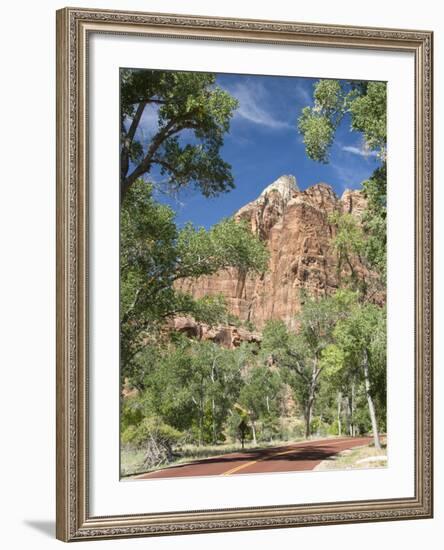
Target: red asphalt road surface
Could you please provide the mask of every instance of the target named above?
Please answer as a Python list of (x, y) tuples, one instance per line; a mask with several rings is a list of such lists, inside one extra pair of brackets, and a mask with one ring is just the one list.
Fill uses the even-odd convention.
[(178, 465), (136, 476), (132, 479), (152, 479), (176, 477), (204, 476), (245, 474), (279, 472), (303, 471), (312, 470), (321, 462), (347, 449), (368, 444), (372, 438), (368, 437), (353, 438), (345, 437), (344, 438), (326, 439), (300, 442), (278, 447), (273, 447), (247, 450), (194, 461), (189, 463)]

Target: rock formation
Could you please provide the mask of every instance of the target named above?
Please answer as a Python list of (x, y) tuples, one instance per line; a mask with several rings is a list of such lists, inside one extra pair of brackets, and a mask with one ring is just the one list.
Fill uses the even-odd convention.
[[(335, 228), (329, 221), (329, 215), (335, 211), (347, 212), (360, 217), (365, 207), (365, 199), (359, 191), (346, 190), (341, 198), (337, 197), (330, 186), (324, 183), (314, 185), (301, 192), (293, 176), (282, 176), (263, 190), (257, 199), (242, 207), (234, 216), (236, 220), (245, 220), (251, 228), (266, 244), (270, 253), (269, 269), (263, 274), (244, 275), (231, 268), (210, 276), (181, 281), (179, 288), (197, 298), (206, 295), (224, 294), (229, 311), (243, 321), (249, 321), (260, 331), (268, 319), (282, 319), (290, 328), (295, 326), (295, 316), (300, 310), (303, 292), (316, 296), (330, 294), (339, 287), (337, 257), (333, 245)], [(360, 277), (371, 277), (368, 271), (356, 258), (354, 268)]]
[(234, 325), (222, 325), (211, 327), (203, 323), (199, 323), (190, 317), (177, 317), (172, 320), (170, 328), (176, 331), (187, 335), (188, 337), (200, 340), (210, 340), (224, 347), (229, 348), (237, 347), (243, 342), (260, 343), (262, 338), (260, 333), (251, 331), (243, 327)]

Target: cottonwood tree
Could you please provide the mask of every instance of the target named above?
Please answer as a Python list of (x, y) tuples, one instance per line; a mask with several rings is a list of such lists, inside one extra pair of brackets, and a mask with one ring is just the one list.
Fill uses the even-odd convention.
[(246, 346), (232, 350), (224, 348), (210, 341), (196, 343), (192, 346), (193, 364), (193, 371), (189, 379), (195, 381), (196, 396), (193, 400), (198, 410), (198, 444), (209, 442), (216, 444), (222, 432), (222, 428), (232, 406), (238, 396), (243, 383), (241, 373), (250, 354)]
[(364, 151), (376, 153), (382, 163), (362, 185), (363, 193), (368, 203), (362, 219), (363, 228), (366, 234), (366, 239), (362, 249), (371, 267), (379, 273), (381, 280), (385, 282), (386, 270), (386, 191), (387, 183), (386, 162), (387, 140), (387, 119), (386, 115), (387, 95), (386, 82), (377, 82), (320, 80), (314, 85), (313, 98), (314, 105), (303, 108), (298, 120), (298, 128), (303, 137), (307, 156), (313, 160), (324, 163), (329, 163), (329, 151), (334, 140), (335, 133), (340, 123), (347, 115), (350, 119), (350, 129), (361, 135), (364, 141)]
[(121, 215), (121, 266), (120, 271), (121, 291), (120, 295), (121, 313), (120, 327), (121, 333), (121, 354), (122, 376), (130, 375), (134, 366), (134, 360), (137, 355), (163, 327), (168, 319), (179, 314), (189, 314), (197, 320), (211, 324), (222, 321), (227, 315), (222, 297), (207, 297), (197, 300), (190, 295), (179, 291), (176, 286), (177, 281), (186, 278), (194, 278), (215, 273), (221, 269), (233, 267), (246, 272), (263, 272), (267, 267), (268, 253), (263, 243), (242, 223), (238, 223), (231, 219), (224, 219), (210, 229), (195, 228), (190, 224), (179, 230), (176, 226), (172, 209), (153, 200), (150, 186), (140, 180), (131, 187), (124, 200)]
[(271, 321), (265, 326), (262, 345), (265, 353), (269, 353), (272, 361), (279, 365), (288, 369), (294, 374), (294, 387), (299, 401), (303, 404), (305, 423), (305, 437), (310, 438), (314, 406), (320, 383), (320, 377), (324, 367), (321, 361), (322, 352), (332, 342), (334, 329), (338, 320), (346, 316), (350, 304), (355, 298), (354, 293), (344, 290), (337, 292), (334, 296), (317, 299), (307, 297), (304, 302), (300, 314), (295, 318), (298, 328), (296, 333), (290, 332), (282, 321)]
[[(365, 237), (361, 226), (357, 218), (353, 214), (335, 211), (328, 218), (329, 222), (336, 228), (336, 233), (332, 241), (333, 247), (336, 252), (337, 258), (337, 278), (339, 286), (347, 286), (354, 290), (361, 290), (365, 294), (367, 281), (362, 278), (356, 270), (356, 259), (363, 263), (363, 251), (365, 244)], [(344, 278), (344, 268), (348, 270), (350, 275)]]
[[(247, 363), (251, 358), (251, 352), (246, 344), (235, 349), (226, 349), (210, 341), (194, 341), (177, 333), (170, 342), (158, 347), (154, 367), (146, 371), (144, 383), (139, 395), (139, 405), (142, 411), (137, 415), (126, 415), (128, 424), (138, 425), (142, 418), (156, 417), (169, 426), (187, 436), (188, 440), (201, 445), (205, 443), (216, 444), (220, 439), (223, 427), (243, 385), (241, 373)], [(141, 352), (145, 359), (147, 349)]]
[(259, 364), (251, 367), (244, 379), (244, 384), (240, 392), (239, 398), (239, 402), (248, 412), (252, 433), (253, 442), (256, 446), (258, 437), (257, 428), (257, 422), (261, 421), (266, 424), (271, 424), (277, 419), (279, 415), (282, 393), (283, 383), (279, 374), (276, 370), (273, 371), (270, 367)]
[[(342, 348), (335, 344), (331, 344), (324, 349), (321, 355), (321, 363), (323, 367), (323, 393), (329, 395), (331, 400), (334, 395), (337, 429), (338, 435), (342, 435), (343, 431), (351, 436), (355, 436), (357, 431), (355, 415), (357, 401), (356, 394), (360, 383), (361, 377), (359, 373), (359, 364), (351, 363), (347, 364), (347, 368), (344, 368), (345, 360), (345, 354)], [(344, 431), (342, 419), (345, 414), (346, 425)]]
[(382, 415), (376, 410), (376, 402), (385, 403), (385, 393), (386, 389), (385, 380), (386, 334), (386, 313), (384, 308), (380, 308), (372, 304), (361, 304), (357, 303), (351, 310), (348, 317), (339, 321), (334, 330), (334, 343), (324, 351), (321, 361), (328, 370), (330, 375), (343, 378), (354, 378), (358, 375), (363, 384), (374, 441), (375, 448), (381, 449), (378, 421), (378, 416), (385, 416), (385, 406)]
[(173, 190), (193, 185), (207, 197), (234, 188), (231, 166), (220, 157), (224, 134), (229, 130), (231, 116), (237, 105), (237, 100), (215, 84), (215, 75), (210, 73), (174, 72), (140, 69), (121, 69), (120, 158), (120, 191), (122, 201), (130, 188), (138, 179), (147, 175), (156, 167), (166, 181), (166, 187)]
[(361, 133), (368, 151), (375, 151), (381, 159), (385, 162), (386, 154), (387, 128), (386, 123), (386, 82), (376, 82), (325, 80), (318, 80), (314, 86), (313, 98), (314, 102), (313, 106), (304, 107), (298, 120), (298, 128), (303, 136), (307, 154), (312, 160), (327, 163), (329, 159), (329, 150), (333, 142), (336, 130), (345, 116), (350, 114), (351, 130)]

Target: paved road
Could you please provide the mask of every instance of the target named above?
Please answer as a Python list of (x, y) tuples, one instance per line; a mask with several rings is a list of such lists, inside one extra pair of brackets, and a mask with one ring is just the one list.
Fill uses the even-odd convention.
[(367, 444), (371, 441), (370, 437), (351, 438), (350, 437), (300, 442), (278, 447), (250, 450), (222, 455), (215, 457), (195, 461), (136, 476), (137, 479), (147, 479), (177, 477), (222, 475), (226, 476), (240, 474), (280, 472), (312, 470), (322, 461), (340, 452), (353, 447)]

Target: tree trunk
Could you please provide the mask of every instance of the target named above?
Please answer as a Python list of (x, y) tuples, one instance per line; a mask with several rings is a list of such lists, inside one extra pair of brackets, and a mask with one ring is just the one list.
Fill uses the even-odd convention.
[(252, 430), (253, 442), (255, 446), (257, 445), (256, 430), (255, 425), (255, 421), (252, 421)]
[(342, 393), (340, 392), (338, 392), (337, 401), (337, 415), (338, 431), (338, 435), (341, 436), (342, 434), (341, 415), (341, 411)]
[(201, 446), (203, 443), (203, 428), (204, 410), (204, 406), (202, 392), (200, 396), (199, 413), (199, 437), (198, 446)]
[(202, 411), (200, 411), (199, 416), (199, 433), (198, 446), (201, 446), (203, 442), (203, 415)]
[[(215, 445), (217, 441), (216, 430), (216, 406), (214, 397), (212, 397), (212, 443)], [(215, 373), (215, 364), (216, 360), (214, 359), (212, 363), (211, 374), (212, 390), (214, 396)]]
[(351, 400), (349, 395), (347, 395), (346, 398), (345, 408), (346, 418), (346, 433), (351, 436), (353, 436), (353, 432), (351, 416)]
[(317, 363), (316, 359), (313, 363), (312, 373), (310, 382), (309, 393), (306, 408), (305, 418), (306, 424), (305, 436), (307, 440), (311, 435), (311, 425), (315, 396), (317, 379), (320, 372), (320, 369), (317, 368)]
[(377, 450), (381, 450), (381, 447), (378, 429), (376, 416), (375, 409), (373, 401), (371, 394), (371, 387), (369, 377), (368, 355), (367, 350), (364, 350), (363, 366), (364, 374), (365, 388), (366, 394), (370, 417), (371, 421), (375, 447)]
[(352, 381), (351, 394), (350, 408), (351, 416), (351, 428), (352, 436), (355, 437), (358, 435), (356, 426), (355, 421), (355, 381), (354, 377)]
[(311, 394), (311, 389), (310, 391), (310, 395), (306, 405), (305, 422), (306, 422), (305, 437), (307, 439), (309, 439), (311, 435), (311, 426), (313, 407), (314, 399), (312, 395)]
[(213, 397), (212, 402), (212, 443), (215, 445), (217, 442), (216, 423), (216, 410), (215, 401)]

